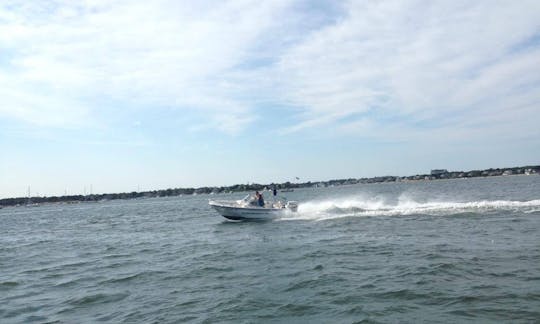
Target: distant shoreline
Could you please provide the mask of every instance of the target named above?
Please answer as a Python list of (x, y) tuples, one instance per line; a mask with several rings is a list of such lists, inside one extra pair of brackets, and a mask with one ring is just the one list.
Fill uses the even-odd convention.
[(47, 197), (26, 197), (8, 198), (0, 199), (0, 207), (13, 206), (30, 206), (45, 203), (73, 203), (109, 200), (163, 197), (186, 195), (228, 193), (261, 190), (265, 188), (275, 188), (278, 190), (289, 190), (299, 188), (337, 186), (344, 185), (411, 181), (452, 179), (486, 177), (512, 175), (540, 175), (540, 165), (530, 166), (504, 168), (493, 168), (482, 170), (460, 171), (432, 170), (430, 174), (424, 174), (400, 177), (398, 176), (383, 176), (368, 178), (360, 178), (338, 179), (325, 181), (296, 183), (287, 182), (283, 183), (257, 184), (238, 184), (230, 186), (215, 187), (181, 188), (159, 190), (138, 192), (135, 191), (127, 193), (115, 193), (80, 195), (53, 196)]

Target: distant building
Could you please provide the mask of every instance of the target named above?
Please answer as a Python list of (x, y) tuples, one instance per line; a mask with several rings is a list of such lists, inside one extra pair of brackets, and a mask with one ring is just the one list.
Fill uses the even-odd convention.
[(435, 175), (434, 176), (448, 173), (449, 172), (445, 169), (435, 169), (431, 170), (431, 175)]

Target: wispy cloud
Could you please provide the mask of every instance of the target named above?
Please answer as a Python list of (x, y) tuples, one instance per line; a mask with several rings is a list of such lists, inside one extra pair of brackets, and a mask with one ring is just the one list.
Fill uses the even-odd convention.
[[(254, 58), (250, 51), (258, 44), (258, 38), (275, 24), (285, 4), (280, 1), (259, 3), (246, 1), (183, 3), (175, 1), (96, 1), (74, 2), (66, 1), (21, 3), (7, 1), (0, 8), (0, 51), (10, 54), (0, 57), (0, 86), (4, 95), (0, 114), (33, 123), (38, 122), (52, 125), (69, 124), (85, 118), (92, 99), (105, 97), (131, 104), (168, 107), (206, 111), (224, 132), (234, 132), (250, 121), (244, 116), (250, 108), (250, 104), (240, 99), (244, 90), (242, 83), (250, 80), (232, 80), (235, 66)], [(39, 89), (40, 95), (36, 95), (35, 89)], [(42, 101), (47, 96), (53, 99)]]
[(540, 3), (536, 1), (435, 1), (353, 1), (338, 3), (319, 1), (278, 1), (258, 2), (245, 0), (186, 2), (167, 0), (151, 1), (79, 1), (4, 2), (0, 6), (0, 116), (44, 126), (65, 127), (100, 123), (102, 111), (98, 99), (105, 98), (126, 107), (137, 106), (149, 110), (165, 107), (205, 115), (204, 122), (191, 126), (191, 130), (211, 129), (236, 135), (260, 117), (261, 103), (274, 103), (289, 109), (291, 118), (280, 120), (279, 133), (289, 135), (311, 129), (331, 129), (333, 133), (382, 138), (410, 136), (415, 137), (430, 125), (442, 130), (459, 127), (471, 130), (489, 119), (495, 125), (511, 122), (514, 128), (530, 134), (538, 134), (525, 117), (510, 112), (517, 109), (525, 116), (536, 113), (540, 90)]
[[(354, 130), (356, 135), (385, 137), (390, 128), (399, 129), (401, 134), (390, 132), (396, 139), (422, 132), (418, 125), (424, 122), (436, 124), (451, 121), (443, 128), (467, 125), (485, 119), (495, 123), (494, 116), (504, 116), (491, 128), (512, 120), (515, 131), (539, 132), (522, 117), (512, 116), (511, 111), (523, 106), (524, 102), (539, 104), (540, 68), (540, 4), (535, 1), (516, 2), (466, 1), (439, 2), (397, 1), (378, 1), (374, 2), (349, 2), (345, 9), (347, 16), (337, 23), (317, 31), (283, 55), (279, 63), (279, 74), (285, 75), (283, 87), (288, 99), (299, 108), (299, 123), (284, 129), (285, 134), (327, 122), (328, 126), (350, 133)], [(336, 122), (336, 115), (349, 117), (348, 122)], [(525, 115), (534, 114), (535, 105), (530, 105)]]

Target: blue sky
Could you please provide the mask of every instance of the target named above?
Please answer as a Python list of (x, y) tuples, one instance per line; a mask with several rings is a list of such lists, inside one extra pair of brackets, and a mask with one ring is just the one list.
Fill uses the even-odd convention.
[(76, 194), (92, 189), (96, 193), (257, 182), (262, 183), (290, 181), (299, 176), (303, 181), (424, 173), (435, 167), (454, 170), (540, 164), (540, 1), (267, 1), (103, 1), (4, 1), (0, 2), (0, 197), (25, 196), (29, 185), (33, 194), (47, 195)]

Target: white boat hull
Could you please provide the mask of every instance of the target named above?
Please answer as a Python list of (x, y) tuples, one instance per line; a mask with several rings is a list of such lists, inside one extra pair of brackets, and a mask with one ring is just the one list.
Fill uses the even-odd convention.
[(281, 207), (283, 208), (262, 207), (250, 206), (243, 206), (239, 204), (234, 202), (222, 201), (210, 201), (209, 205), (215, 209), (219, 214), (228, 219), (235, 220), (269, 220), (277, 218), (291, 211), (289, 208)]

